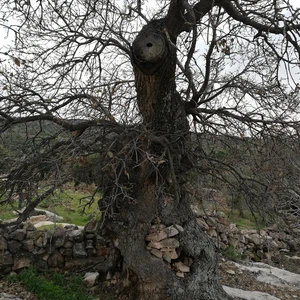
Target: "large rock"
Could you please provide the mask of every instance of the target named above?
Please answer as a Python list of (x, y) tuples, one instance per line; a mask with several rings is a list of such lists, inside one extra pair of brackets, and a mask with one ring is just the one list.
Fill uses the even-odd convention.
[(51, 268), (55, 268), (59, 267), (60, 268), (64, 266), (64, 258), (61, 253), (57, 252), (55, 252), (49, 255), (47, 262), (49, 267)]
[(27, 231), (36, 231), (37, 230), (33, 224), (29, 222), (27, 222), (26, 224), (25, 222), (23, 229)]
[(162, 256), (164, 260), (170, 263), (172, 259), (173, 260), (174, 260), (178, 258), (178, 255), (175, 249), (174, 249), (167, 251), (163, 249), (167, 249), (166, 248), (162, 248), (161, 251), (163, 255)]
[(85, 239), (88, 240), (96, 240), (97, 236), (96, 233), (86, 233), (85, 235)]
[(228, 239), (226, 234), (225, 233), (221, 233), (220, 235), (221, 241), (225, 243), (226, 245), (228, 243)]
[(239, 244), (239, 240), (237, 238), (231, 237), (230, 239), (229, 237), (228, 244), (234, 248), (238, 248), (237, 247)]
[(65, 248), (72, 248), (73, 247), (73, 243), (70, 241), (66, 241), (64, 245), (62, 246)]
[(223, 224), (221, 225), (225, 225), (227, 228), (230, 224), (230, 220), (225, 216), (218, 216), (217, 218), (217, 222)]
[(19, 242), (15, 240), (11, 240), (6, 244), (8, 244), (8, 248), (11, 253), (16, 253), (22, 246), (23, 245)]
[(249, 271), (257, 275), (256, 278), (257, 280), (268, 284), (285, 288), (291, 288), (295, 289), (300, 290), (300, 274), (297, 274), (262, 263), (254, 263), (242, 264), (234, 263), (239, 269)]
[(236, 224), (230, 224), (229, 227), (229, 232), (232, 233), (238, 233), (239, 231), (239, 229), (238, 229)]
[(262, 237), (257, 233), (253, 234), (251, 234), (245, 237), (250, 241), (248, 242), (255, 244), (257, 246), (258, 246), (262, 245), (264, 241)]
[(84, 277), (83, 281), (88, 285), (90, 286), (94, 286), (96, 284), (100, 274), (98, 273), (100, 272), (89, 272), (85, 274)]
[(45, 220), (47, 221), (42, 221), (35, 224), (34, 225), (35, 228), (37, 229), (41, 227), (48, 226), (54, 226), (55, 224), (54, 222), (50, 221)]
[(290, 241), (287, 241), (288, 246), (291, 252), (298, 252), (300, 248), (299, 247), (299, 246), (296, 241), (292, 240), (288, 240)]
[(168, 237), (168, 234), (163, 230), (158, 230), (160, 231), (153, 232), (146, 236), (146, 241), (149, 241), (158, 242)]
[(216, 230), (220, 233), (228, 233), (230, 231), (229, 226), (225, 225), (221, 223), (217, 223), (216, 228)]
[(8, 247), (7, 241), (2, 237), (0, 237), (0, 251), (6, 250)]
[(278, 240), (280, 236), (279, 232), (269, 232), (269, 234), (273, 239)]
[(32, 252), (34, 249), (34, 241), (31, 239), (26, 239), (22, 241), (23, 246), (27, 251)]
[(170, 226), (164, 229), (164, 230), (167, 234), (168, 237), (172, 237), (175, 236), (184, 231), (183, 227), (177, 224)]
[(9, 237), (14, 240), (20, 241), (24, 240), (24, 239), (26, 235), (26, 230), (24, 229), (17, 229), (11, 233)]
[(71, 258), (73, 255), (73, 249), (71, 248), (62, 248), (59, 250), (62, 255), (67, 259)]
[(217, 231), (213, 228), (215, 227), (210, 227), (208, 231), (207, 230), (207, 234), (211, 237), (217, 237), (218, 236)]
[(168, 238), (158, 242), (150, 242), (149, 245), (152, 248), (160, 249), (163, 248), (176, 248), (180, 245), (178, 240), (174, 238)]
[(46, 221), (47, 218), (46, 215), (40, 215), (36, 216), (33, 216), (29, 218), (29, 222), (33, 225), (37, 224), (41, 222)]
[(35, 231), (40, 234), (38, 235), (37, 236), (34, 240), (34, 244), (38, 247), (45, 247), (47, 244), (48, 239), (48, 235), (47, 231)]
[(59, 248), (63, 246), (65, 244), (66, 240), (66, 233), (64, 229), (59, 227), (57, 228), (56, 228), (54, 233), (52, 237), (54, 246), (55, 248)]
[(42, 231), (39, 230), (35, 231), (31, 231), (27, 232), (27, 239), (31, 239), (33, 240), (35, 245), (39, 247), (45, 246), (47, 243), (47, 241), (48, 235), (46, 231)]
[(86, 249), (91, 249), (95, 248), (94, 245), (94, 241), (92, 240), (87, 240), (85, 241), (86, 247)]
[(186, 273), (190, 272), (190, 268), (181, 262), (180, 261), (173, 264), (173, 265), (177, 271), (184, 273)]
[(226, 286), (223, 286), (223, 288), (227, 294), (234, 298), (234, 299), (253, 300), (282, 300), (269, 294), (263, 292), (253, 291), (247, 291), (240, 289), (230, 287)]
[(86, 233), (95, 233), (97, 232), (99, 223), (96, 218), (92, 218), (85, 226), (84, 229)]
[(211, 227), (215, 228), (217, 227), (217, 223), (215, 218), (213, 217), (207, 217), (206, 219), (206, 223)]
[(208, 226), (204, 219), (200, 218), (197, 218), (197, 222), (203, 230), (208, 231), (210, 227)]
[(70, 240), (73, 241), (78, 242), (82, 242), (84, 237), (84, 231), (82, 229), (78, 229), (78, 230), (67, 231), (67, 235)]
[(75, 258), (86, 257), (87, 255), (87, 253), (85, 247), (85, 243), (81, 242), (82, 243), (74, 243), (73, 248), (73, 257)]
[(0, 251), (0, 266), (3, 265), (13, 265), (13, 257), (11, 253), (6, 250), (2, 250), (4, 251)]
[(54, 222), (58, 221), (63, 220), (63, 217), (59, 216), (58, 215), (54, 213), (43, 209), (39, 209), (35, 208), (35, 212), (39, 213), (40, 214), (46, 215), (47, 219), (50, 221)]
[(163, 254), (160, 250), (153, 248), (152, 248), (150, 252), (151, 254), (159, 258), (162, 258)]
[(15, 271), (18, 270), (28, 267), (32, 264), (32, 259), (30, 257), (22, 256), (24, 257), (15, 258), (14, 264), (12, 269)]

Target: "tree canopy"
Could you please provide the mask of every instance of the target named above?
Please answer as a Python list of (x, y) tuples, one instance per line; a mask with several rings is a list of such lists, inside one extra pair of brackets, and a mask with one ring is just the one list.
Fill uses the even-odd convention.
[[(159, 294), (156, 298), (168, 296), (172, 299), (223, 299), (224, 293), (215, 286), (215, 258), (211, 247), (193, 220), (188, 204), (194, 192), (189, 184), (194, 170), (208, 173), (229, 185), (242, 186), (243, 194), (253, 200), (257, 190), (272, 198), (272, 208), (281, 193), (272, 183), (273, 151), (291, 162), (291, 168), (298, 168), (295, 156), (299, 131), (299, 115), (300, 10), (290, 4), (289, 0), (204, 0), (196, 1), (180, 0), (160, 1), (82, 0), (8, 1), (0, 0), (0, 26), (7, 43), (0, 47), (0, 130), (3, 137), (7, 131), (19, 124), (27, 128), (34, 121), (37, 125), (34, 134), (28, 134), (24, 146), (31, 150), (15, 157), (2, 185), (3, 202), (11, 201), (14, 194), (27, 182), (35, 182), (35, 198), (18, 220), (23, 221), (31, 209), (56, 189), (73, 178), (73, 164), (93, 155), (93, 162), (103, 173), (95, 181), (104, 196), (99, 205), (103, 213), (103, 225), (120, 237), (121, 242), (119, 248), (129, 268), (140, 278), (138, 291), (149, 288), (154, 281), (155, 290), (164, 290), (175, 283), (170, 270), (159, 267), (145, 253), (137, 263), (132, 257), (143, 251), (145, 234), (154, 220), (185, 225), (186, 238), (182, 238), (183, 253), (195, 259), (195, 274), (184, 282), (181, 290)], [(225, 161), (212, 150), (213, 139), (231, 149), (236, 138), (252, 145), (246, 149), (242, 147)], [(241, 161), (252, 153), (263, 164), (267, 161), (268, 176), (257, 176), (260, 171), (259, 164), (239, 166), (235, 165), (237, 152)], [(299, 198), (298, 190), (282, 180), (278, 180), (295, 200)], [(154, 275), (171, 278), (163, 283), (154, 280)], [(200, 290), (193, 287), (205, 281)], [(142, 292), (137, 298), (148, 299)], [(55, 124), (49, 133), (49, 124)], [(134, 250), (127, 245), (135, 243)], [(192, 244), (193, 234), (197, 236)]]

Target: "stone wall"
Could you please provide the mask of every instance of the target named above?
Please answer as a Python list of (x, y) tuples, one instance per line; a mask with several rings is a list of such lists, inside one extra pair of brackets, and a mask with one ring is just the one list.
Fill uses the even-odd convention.
[(98, 229), (98, 222), (93, 218), (84, 228), (80, 228), (70, 225), (63, 228), (59, 227), (52, 231), (38, 230), (30, 223), (21, 224), (18, 229), (11, 231), (8, 230), (0, 232), (0, 274), (6, 274), (12, 271), (16, 271), (28, 266), (33, 265), (39, 269), (58, 268), (66, 270), (74, 270), (78, 271), (86, 269), (92, 269), (99, 272), (105, 273), (112, 268), (114, 268), (118, 260), (119, 254), (114, 248), (97, 233)]
[[(83, 228), (68, 225), (63, 228), (59, 227), (52, 231), (38, 230), (30, 223), (21, 224), (18, 229), (11, 231), (8, 230), (0, 232), (0, 274), (6, 274), (12, 271), (17, 271), (30, 265), (34, 265), (39, 269), (59, 268), (65, 270), (72, 270), (81, 271), (89, 269), (106, 275), (108, 271), (115, 268), (119, 260), (120, 254), (109, 242), (104, 240), (98, 233), (98, 223), (94, 218)], [(214, 242), (217, 248), (226, 251), (226, 249), (235, 249), (235, 252), (247, 258), (255, 260), (269, 259), (280, 252), (295, 252), (300, 250), (300, 230), (296, 226), (292, 229), (280, 230), (275, 226), (266, 229), (259, 232), (255, 230), (239, 230), (235, 224), (231, 224), (226, 216), (202, 215), (197, 218), (198, 222), (203, 229), (211, 238)], [(155, 255), (154, 251), (146, 240), (145, 247), (150, 249), (151, 253)], [(166, 234), (167, 238), (172, 234)]]
[(300, 249), (300, 232), (299, 223), (297, 226), (297, 221), (291, 226), (284, 228), (280, 228), (276, 225), (264, 229), (263, 231), (245, 229), (239, 230), (235, 224), (231, 224), (228, 218), (224, 215), (203, 215), (197, 217), (198, 222), (202, 228), (211, 238), (214, 242), (217, 248), (226, 251), (227, 248), (235, 249), (236, 253), (246, 258), (256, 260), (269, 259), (281, 252), (298, 252)]

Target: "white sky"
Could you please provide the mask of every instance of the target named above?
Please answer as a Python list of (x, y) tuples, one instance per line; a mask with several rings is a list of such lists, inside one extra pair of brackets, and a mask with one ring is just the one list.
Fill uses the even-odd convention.
[[(6, 36), (7, 30), (3, 29), (5, 28), (0, 27), (0, 47), (5, 44), (7, 44), (7, 40), (9, 40), (5, 38)], [(290, 0), (290, 3), (296, 8), (300, 8), (300, 1), (298, 0)], [(12, 39), (13, 38), (12, 33), (9, 38), (10, 39)], [(149, 1), (154, 1), (152, 0), (151, 0)]]
[[(9, 44), (11, 41), (12, 43), (14, 39), (14, 35), (13, 32), (9, 32), (11, 33), (7, 36), (7, 30), (0, 26), (0, 52), (2, 47), (3, 46)], [(291, 3), (294, 7), (295, 8), (300, 8), (300, 1), (298, 0), (290, 0), (290, 5)], [(149, 0), (152, 1), (154, 4), (154, 0)], [(1, 64), (0, 66), (0, 72), (1, 70)]]

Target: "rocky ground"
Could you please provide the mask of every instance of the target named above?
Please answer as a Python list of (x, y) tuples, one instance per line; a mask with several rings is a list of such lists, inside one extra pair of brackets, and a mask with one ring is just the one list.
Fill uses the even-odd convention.
[(17, 300), (21, 299), (24, 300), (38, 300), (35, 296), (28, 292), (26, 290), (21, 284), (17, 282), (11, 283), (5, 280), (6, 279), (1, 279), (3, 280), (0, 280), (0, 300)]
[[(259, 271), (242, 270), (238, 264), (221, 256), (219, 266), (219, 277), (220, 275), (222, 285), (247, 291), (256, 291), (266, 293), (269, 295), (261, 294), (263, 295), (261, 299), (274, 299), (289, 300), (300, 299), (300, 281), (297, 282), (298, 277), (295, 277), (296, 282), (294, 285), (286, 286), (284, 280), (282, 280), (282, 286), (276, 286), (276, 285), (259, 281), (261, 272)], [(35, 296), (25, 290), (23, 286), (18, 282), (11, 283), (3, 279), (0, 282), (0, 300), (38, 300)], [(273, 266), (283, 270), (287, 270), (296, 274), (300, 274), (300, 257), (296, 256), (292, 256), (282, 255), (282, 256), (269, 263)], [(99, 297), (99, 291), (103, 289), (103, 283), (100, 283), (91, 290)], [(249, 293), (249, 296), (247, 295), (240, 299), (253, 299), (257, 300), (259, 296), (254, 296)], [(125, 299), (124, 296), (114, 295), (111, 299)], [(276, 273), (274, 271), (270, 270), (271, 273)], [(14, 295), (14, 297), (9, 297), (9, 295)], [(291, 280), (287, 278), (287, 280), (291, 282)]]
[[(284, 279), (279, 279), (279, 285), (283, 286), (274, 285), (278, 284), (278, 280), (274, 277), (268, 280), (273, 281), (272, 284), (257, 280), (260, 279), (261, 271), (254, 270), (254, 271), (245, 270), (241, 270), (235, 262), (221, 258), (219, 265), (219, 275), (221, 279), (222, 285), (236, 288), (248, 291), (258, 291), (266, 293), (275, 297), (282, 300), (287, 300), (300, 299), (300, 280), (297, 281), (300, 276), (296, 278), (296, 282), (295, 286), (287, 285)], [(292, 272), (295, 274), (300, 274), (300, 257), (295, 256), (291, 257), (286, 255), (282, 255), (280, 259), (278, 256), (278, 261), (269, 262), (270, 266), (272, 266), (285, 270)], [(273, 270), (271, 268), (269, 272), (272, 275)], [(268, 299), (266, 295), (263, 299)], [(252, 299), (250, 298), (242, 298), (245, 299)], [(256, 300), (258, 298), (251, 298)]]

